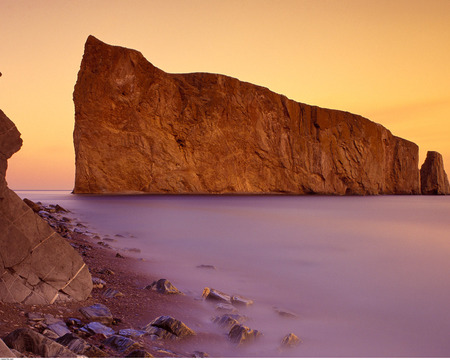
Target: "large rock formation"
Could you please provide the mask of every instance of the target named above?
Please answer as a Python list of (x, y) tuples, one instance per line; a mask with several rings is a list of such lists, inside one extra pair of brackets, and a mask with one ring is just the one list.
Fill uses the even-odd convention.
[(27, 304), (48, 304), (60, 300), (85, 300), (93, 288), (90, 274), (80, 255), (59, 235), (12, 191), (8, 189), (5, 177), (8, 158), (20, 149), (22, 142), (19, 131), (0, 109), (0, 302), (21, 302)]
[(427, 195), (441, 195), (450, 194), (450, 187), (447, 175), (444, 169), (443, 158), (441, 154), (437, 152), (433, 151), (428, 151), (426, 159), (420, 170), (421, 190), (422, 194)]
[(419, 194), (418, 147), (413, 143), (394, 136), (382, 126), (360, 116), (341, 111), (325, 109), (296, 102), (263, 88), (222, 75), (201, 73), (185, 74), (169, 74), (153, 66), (137, 51), (105, 44), (90, 35), (85, 46), (85, 51), (74, 92), (75, 114), (74, 142), (76, 155), (75, 193), (147, 192), (152, 193), (236, 193), (349, 194)]

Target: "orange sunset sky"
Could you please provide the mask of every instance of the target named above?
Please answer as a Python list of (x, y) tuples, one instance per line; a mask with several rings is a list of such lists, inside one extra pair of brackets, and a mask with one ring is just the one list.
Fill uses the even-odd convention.
[(0, 108), (18, 127), (24, 141), (23, 148), (10, 159), (7, 180), (11, 189), (72, 189), (74, 181), (74, 154), (72, 136), (74, 117), (72, 94), (87, 37), (91, 34), (107, 43), (140, 50), (151, 63), (165, 71), (174, 73), (195, 72), (220, 73), (266, 87), (299, 102), (356, 113), (382, 124), (396, 135), (415, 142), (420, 148), (420, 166), (428, 149), (442, 152), (448, 172), (450, 165), (450, 0), (163, 0), (158, 1), (144, 0), (0, 0), (0, 96)]

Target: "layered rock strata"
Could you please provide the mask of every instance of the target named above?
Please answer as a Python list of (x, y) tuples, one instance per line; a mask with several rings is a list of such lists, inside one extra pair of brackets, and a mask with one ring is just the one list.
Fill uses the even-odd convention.
[(417, 145), (392, 135), (389, 130), (363, 117), (346, 112), (321, 108), (296, 102), (265, 88), (222, 75), (202, 73), (182, 74), (169, 74), (152, 65), (137, 51), (121, 47), (108, 45), (91, 36), (87, 40), (74, 94), (75, 112), (74, 142), (76, 155), (75, 193), (118, 193), (135, 192), (158, 193), (279, 193), (302, 194), (420, 194)]
[(5, 178), (7, 163), (7, 159), (20, 149), (22, 142), (19, 131), (0, 109), (0, 301), (30, 304), (49, 304), (56, 301), (73, 300), (85, 300), (92, 290), (92, 283), (89, 271), (79, 254), (43, 220), (12, 191), (7, 186)]
[(443, 157), (440, 153), (433, 151), (428, 151), (426, 159), (420, 170), (421, 190), (422, 194), (427, 195), (443, 195), (450, 194), (450, 187), (447, 175), (444, 169)]

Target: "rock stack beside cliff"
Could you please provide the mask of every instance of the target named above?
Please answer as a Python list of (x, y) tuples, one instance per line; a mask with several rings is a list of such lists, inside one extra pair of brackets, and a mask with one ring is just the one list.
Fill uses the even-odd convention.
[(50, 304), (56, 301), (75, 300), (85, 300), (89, 295), (92, 288), (92, 283), (90, 274), (80, 255), (59, 235), (12, 191), (8, 189), (5, 177), (7, 166), (7, 159), (20, 149), (22, 142), (19, 131), (0, 109), (0, 301), (30, 304)]
[(360, 116), (346, 112), (321, 108), (298, 103), (264, 88), (221, 75), (204, 73), (182, 74), (168, 74), (152, 65), (137, 51), (106, 44), (91, 36), (87, 41), (74, 93), (75, 113), (74, 141), (76, 156), (75, 193), (116, 193), (137, 192), (160, 193), (279, 193), (302, 194), (420, 194), (417, 145), (392, 135), (386, 128)]
[(450, 187), (447, 175), (444, 169), (443, 157), (440, 153), (433, 151), (428, 151), (426, 159), (420, 170), (421, 188), (422, 194), (427, 195), (443, 195), (450, 194)]

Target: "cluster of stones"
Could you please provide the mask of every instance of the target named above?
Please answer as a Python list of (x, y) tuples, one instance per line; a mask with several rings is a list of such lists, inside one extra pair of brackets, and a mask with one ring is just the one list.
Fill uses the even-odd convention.
[[(244, 307), (252, 305), (254, 301), (241, 295), (229, 295), (219, 290), (206, 287), (203, 291), (202, 296), (205, 300), (217, 302), (216, 310), (227, 311), (231, 312), (220, 316), (213, 317), (212, 322), (224, 328), (228, 331), (228, 339), (232, 342), (238, 345), (252, 342), (262, 336), (262, 332), (251, 328), (243, 324), (243, 322), (249, 319), (245, 316), (238, 314), (238, 310), (237, 307)], [(301, 343), (301, 341), (294, 333), (290, 333), (281, 339), (281, 347), (292, 347)], [(294, 313), (276, 308), (273, 309), (281, 316), (297, 317)]]
[[(105, 305), (99, 304), (93, 305), (78, 309), (85, 319), (72, 318), (62, 319), (49, 314), (35, 313), (27, 313), (30, 328), (23, 328), (15, 330), (4, 337), (0, 342), (0, 357), (21, 357), (26, 356), (75, 358), (76, 357), (111, 357), (111, 355), (117, 355), (121, 357), (154, 357), (146, 350), (142, 340), (144, 337), (168, 339), (179, 339), (196, 334), (182, 322), (170, 316), (161, 316), (155, 319), (142, 329), (125, 329), (115, 330), (111, 327), (121, 322), (113, 316), (110, 311)], [(154, 351), (163, 355), (168, 354), (179, 357), (186, 357), (186, 354), (178, 354), (166, 349), (155, 347)], [(188, 356), (207, 357), (206, 353), (196, 352)], [(98, 346), (88, 342), (86, 338), (94, 338)]]

